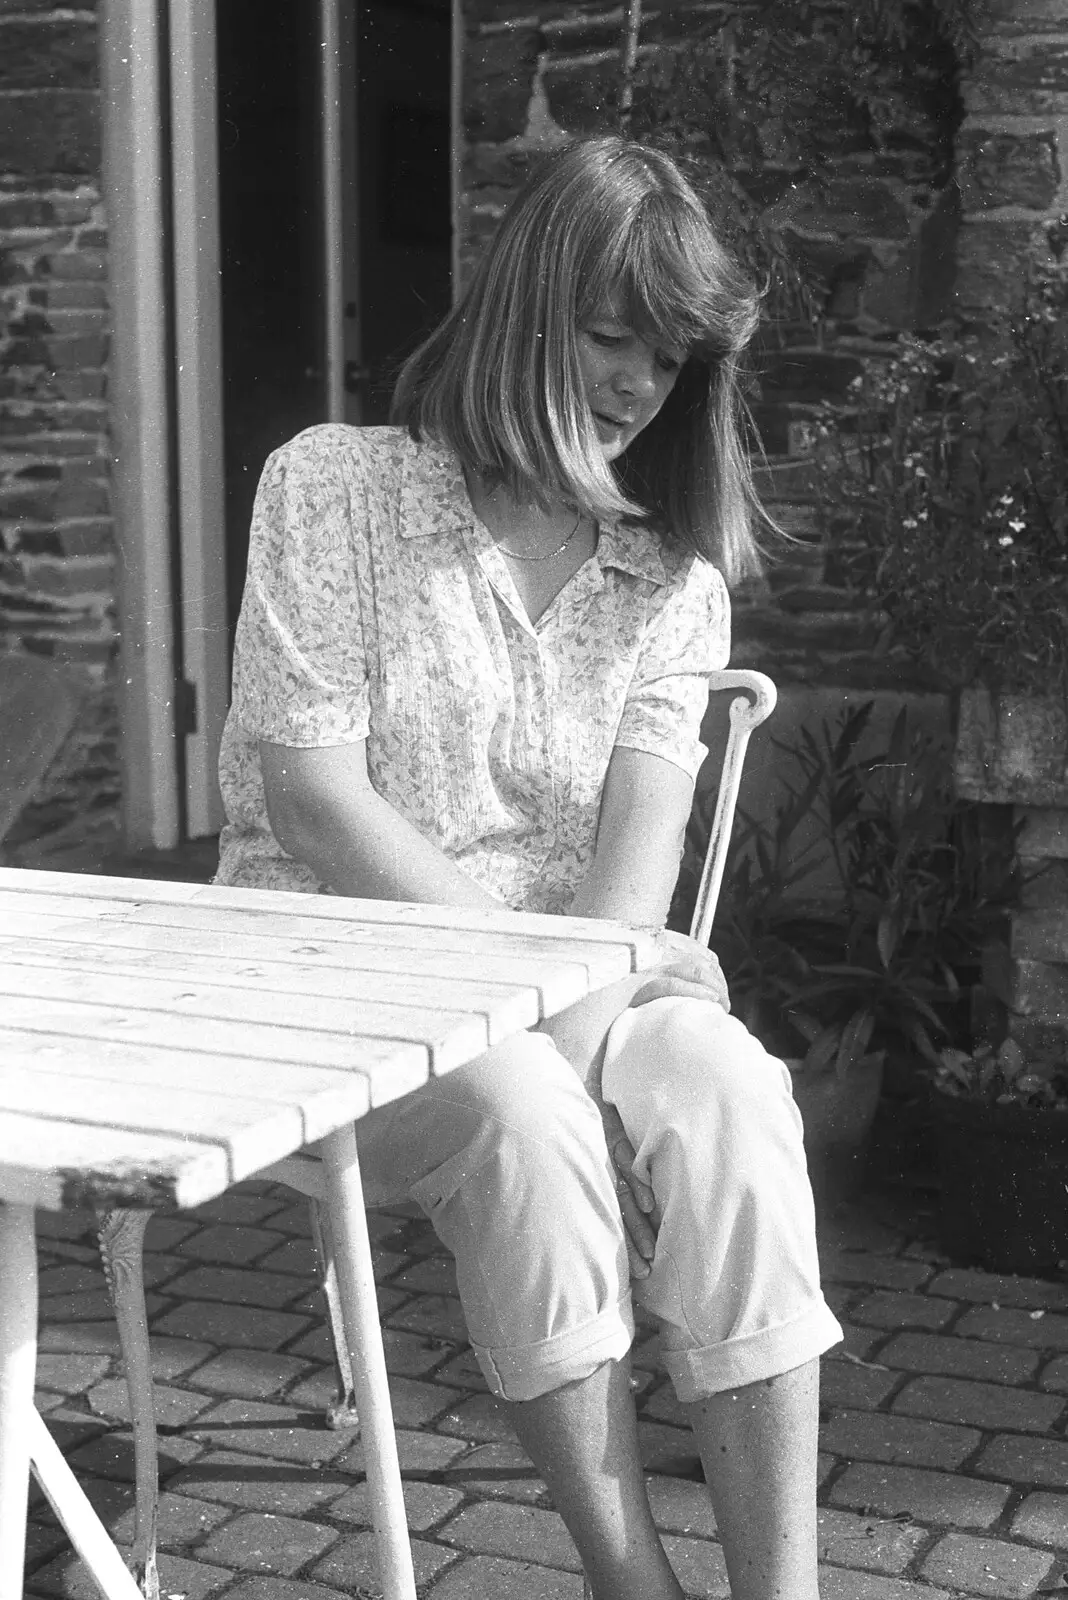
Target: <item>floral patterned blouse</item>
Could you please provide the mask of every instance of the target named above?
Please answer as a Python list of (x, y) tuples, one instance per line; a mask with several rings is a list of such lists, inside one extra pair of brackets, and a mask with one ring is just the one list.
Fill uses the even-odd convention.
[(220, 755), (220, 779), (228, 820), (221, 837), (218, 883), (313, 891), (321, 886), (310, 869), (287, 855), (273, 837), (267, 818), (257, 740), (298, 747), (334, 746), (366, 739), (369, 776), (376, 791), (463, 870), (514, 909), (565, 912), (592, 859), (602, 788), (612, 750), (619, 745), (659, 755), (695, 776), (705, 752), (699, 736), (709, 672), (727, 664), (730, 604), (722, 577), (710, 563), (669, 548), (638, 525), (601, 526), (596, 550), (532, 626), (493, 538), (473, 512), (460, 465), (451, 449), (413, 440), (402, 429), (322, 425), (307, 430), (268, 458), (253, 514), (247, 580), (236, 637), (232, 700)]

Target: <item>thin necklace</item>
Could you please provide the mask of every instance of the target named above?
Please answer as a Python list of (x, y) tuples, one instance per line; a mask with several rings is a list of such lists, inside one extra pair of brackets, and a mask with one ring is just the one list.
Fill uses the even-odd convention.
[(580, 509), (574, 525), (561, 544), (547, 553), (534, 555), (528, 554), (522, 554), (509, 549), (498, 541), (496, 546), (506, 557), (526, 562), (542, 562), (559, 555), (568, 547), (577, 533), (583, 515)]

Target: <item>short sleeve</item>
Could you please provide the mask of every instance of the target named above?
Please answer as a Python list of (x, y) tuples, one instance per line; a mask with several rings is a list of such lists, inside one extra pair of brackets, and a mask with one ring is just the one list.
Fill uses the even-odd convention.
[(658, 755), (695, 777), (708, 751), (700, 739), (701, 724), (708, 703), (708, 674), (726, 667), (730, 652), (730, 605), (726, 585), (716, 567), (695, 557), (688, 570), (671, 584), (661, 605), (651, 618), (627, 695), (615, 741), (616, 745)]
[(293, 747), (320, 747), (358, 742), (369, 732), (369, 700), (360, 599), (360, 566), (367, 567), (366, 497), (354, 505), (359, 472), (342, 474), (336, 430), (314, 429), (298, 437), (268, 458), (257, 492), (251, 528), (247, 578), (236, 637), (233, 676), (233, 710), (245, 731), (255, 738)]

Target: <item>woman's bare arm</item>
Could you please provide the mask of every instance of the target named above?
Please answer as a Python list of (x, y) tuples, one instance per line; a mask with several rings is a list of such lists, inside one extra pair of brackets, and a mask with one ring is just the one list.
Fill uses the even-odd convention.
[(309, 867), (338, 894), (498, 910), (504, 903), (462, 871), (373, 790), (367, 770), (365, 742), (324, 748), (294, 748), (261, 741), (259, 746), (268, 817), (276, 839), (286, 852)]

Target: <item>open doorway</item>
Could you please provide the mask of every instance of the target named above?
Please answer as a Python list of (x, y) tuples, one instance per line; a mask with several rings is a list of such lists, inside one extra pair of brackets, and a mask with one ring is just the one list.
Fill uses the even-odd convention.
[[(267, 454), (296, 432), (326, 417), (325, 341), (319, 7), (285, 0), (219, 0), (216, 7), (220, 176), (227, 581), (231, 636), (241, 602), (254, 489)], [(349, 22), (356, 53), (341, 91), (355, 97), (355, 114), (344, 122), (351, 132), (341, 156), (346, 197), (354, 201), (358, 260), (350, 278), (358, 287), (345, 304), (346, 418), (354, 423), (384, 423), (396, 367), (451, 303), (450, 95), (451, 21), (449, 0), (343, 0), (354, 8)]]

